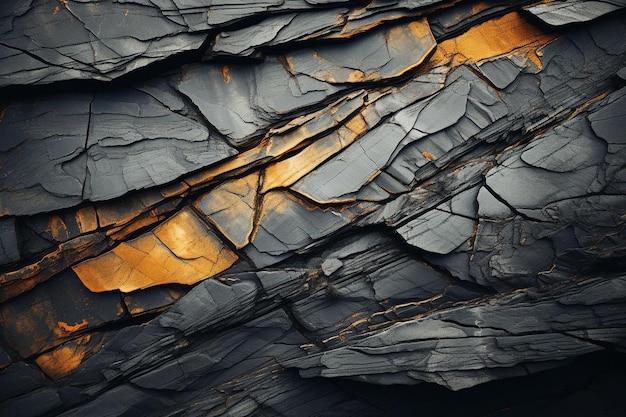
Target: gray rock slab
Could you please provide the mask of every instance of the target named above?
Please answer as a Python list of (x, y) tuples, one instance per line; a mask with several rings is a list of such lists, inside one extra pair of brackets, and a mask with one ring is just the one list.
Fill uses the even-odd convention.
[(345, 150), (299, 181), (292, 186), (294, 190), (319, 202), (330, 202), (341, 199), (345, 195), (357, 192), (364, 185), (380, 170), (385, 166), (389, 158), (396, 148), (408, 133), (399, 124), (392, 119), (391, 121), (371, 130)]
[[(51, 96), (34, 100), (15, 101), (6, 107), (0, 130), (1, 144), (0, 169), (2, 173), (0, 177), (0, 211), (4, 214), (22, 215), (54, 210), (78, 204), (82, 200), (87, 172), (84, 152), (86, 148), (87, 131), (89, 123), (89, 105), (93, 94), (85, 93), (70, 94)], [(71, 170), (67, 164), (74, 165)]]
[(47, 412), (50, 412), (63, 405), (63, 402), (57, 391), (49, 388), (43, 388), (35, 391), (32, 391), (29, 396), (13, 399), (7, 402), (5, 408), (8, 412), (18, 414), (25, 417), (34, 417), (39, 416)]
[(394, 299), (407, 301), (410, 300), (419, 302), (441, 293), (449, 284), (448, 277), (436, 271), (431, 267), (423, 263), (405, 259), (401, 259), (400, 261), (384, 266), (368, 275), (368, 279), (372, 282), (372, 286), (374, 291), (376, 300), (381, 301), (389, 299)]
[(212, 164), (236, 153), (228, 144), (217, 138), (211, 137), (207, 128), (200, 123), (175, 113), (150, 96), (141, 92), (131, 90), (123, 92), (110, 94), (105, 93), (97, 94), (91, 106), (90, 130), (88, 134), (87, 165), (89, 173), (89, 181), (86, 185), (86, 198), (93, 200), (104, 200), (122, 195), (129, 191), (164, 184), (192, 171)]
[(109, 80), (179, 53), (199, 48), (207, 37), (204, 33), (190, 33), (187, 26), (163, 17), (161, 10), (152, 4), (148, 5), (108, 3), (96, 5), (80, 2), (65, 2), (39, 1), (34, 3), (26, 13), (21, 4), (10, 5), (1, 18), (2, 35), (0, 85), (31, 84), (42, 84), (71, 79), (88, 79)]
[[(3, 151), (0, 157), (1, 164), (0, 211), (4, 214), (23, 215), (69, 207), (86, 200), (105, 200), (121, 196), (130, 191), (164, 184), (192, 171), (202, 168), (235, 154), (235, 150), (218, 137), (213, 137), (202, 123), (176, 113), (148, 94), (132, 89), (121, 89), (110, 92), (102, 92), (94, 95), (77, 93), (38, 99), (13, 102), (6, 108), (0, 130), (0, 134), (4, 139), (0, 147)], [(22, 158), (26, 154), (33, 157)]]
[[(599, 191), (600, 187), (597, 181), (598, 167), (592, 164), (567, 172), (552, 172), (545, 169), (538, 169), (527, 165), (521, 160), (510, 159), (499, 168), (495, 169), (488, 174), (486, 183), (488, 187), (510, 206), (519, 211), (532, 215), (532, 210), (544, 206), (550, 202)], [(548, 144), (547, 140), (543, 143)]]
[(488, 0), (475, 4), (458, 4), (451, 8), (444, 8), (434, 11), (429, 17), (429, 21), (433, 33), (437, 41), (453, 36), (467, 28), (491, 17), (506, 13), (506, 11), (514, 9), (520, 4), (516, 2), (504, 2), (496, 0)]
[(262, 213), (258, 220), (258, 225), (251, 243), (258, 251), (274, 255), (280, 255), (302, 248), (316, 240), (322, 238), (348, 224), (352, 220), (353, 216), (351, 209), (340, 212), (331, 209), (323, 210), (309, 204), (284, 192), (268, 192), (264, 197), (262, 203)]
[(626, 141), (621, 129), (626, 121), (626, 111), (624, 110), (626, 106), (626, 88), (622, 88), (609, 96), (605, 105), (598, 109), (590, 113), (587, 117), (590, 123), (591, 128), (596, 136), (607, 142), (609, 147), (608, 151), (614, 153), (614, 147), (620, 148)]
[(19, 362), (8, 366), (0, 371), (0, 382), (2, 382), (4, 388), (0, 397), (0, 401), (4, 401), (11, 398), (37, 390), (44, 382), (44, 375), (32, 365), (23, 362)]
[(244, 145), (262, 134), (275, 122), (286, 115), (320, 102), (339, 89), (328, 84), (303, 75), (297, 76), (291, 75), (278, 60), (270, 59), (262, 64), (240, 65), (195, 65), (184, 70), (182, 79), (176, 88), (194, 102), (211, 125), (230, 140), (231, 144), (237, 146)]
[(202, 330), (208, 327), (218, 325), (225, 325), (228, 319), (235, 315), (242, 315), (248, 310), (252, 308), (257, 289), (254, 283), (245, 281), (229, 285), (213, 279), (203, 281), (185, 296), (172, 308), (158, 319), (160, 326), (178, 329), (186, 334), (191, 334)]
[(586, 22), (597, 18), (625, 7), (626, 3), (619, 1), (595, 1), (573, 0), (567, 0), (557, 3), (542, 4), (524, 8), (529, 12), (543, 21), (553, 26), (560, 26), (569, 24)]
[(486, 61), (479, 65), (479, 69), (483, 75), (485, 75), (497, 88), (501, 89), (505, 88), (514, 81), (522, 70), (522, 68), (515, 63), (513, 59), (507, 58), (500, 58), (490, 61)]
[(432, 210), (400, 227), (396, 230), (408, 244), (433, 253), (445, 254), (451, 252), (472, 236), (475, 230), (477, 209), (476, 204), (477, 188), (472, 188), (456, 195), (448, 202), (442, 204)]
[(426, 20), (422, 19), (408, 24), (397, 25), (379, 30), (372, 31), (349, 40), (350, 48), (346, 49), (343, 44), (321, 46), (308, 49), (302, 49), (284, 56), (291, 70), (298, 74), (305, 74), (321, 81), (332, 83), (357, 83), (367, 81), (373, 81), (397, 77), (418, 66), (435, 47), (435, 42)]
[(15, 218), (4, 218), (0, 220), (0, 265), (19, 261), (21, 257), (18, 241), (18, 232), (16, 231)]

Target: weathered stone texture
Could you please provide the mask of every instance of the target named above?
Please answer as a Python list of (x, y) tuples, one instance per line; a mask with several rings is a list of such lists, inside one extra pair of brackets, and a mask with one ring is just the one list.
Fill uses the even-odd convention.
[(96, 1), (6, 1), (0, 12), (0, 414), (10, 416), (144, 415), (149, 416), (409, 416), (419, 412), (438, 415), (624, 415), (626, 407), (620, 388), (626, 375), (626, 170), (625, 2), (618, 1), (345, 1), (341, 0), (100, 2)]

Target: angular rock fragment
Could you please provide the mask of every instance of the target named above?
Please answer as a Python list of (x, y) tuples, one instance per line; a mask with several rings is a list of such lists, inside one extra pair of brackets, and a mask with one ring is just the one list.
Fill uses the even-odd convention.
[(598, 165), (603, 159), (607, 147), (600, 141), (585, 137), (573, 123), (539, 139), (528, 147), (521, 155), (502, 161), (502, 165), (487, 174), (486, 185), (496, 196), (522, 214), (533, 217), (532, 207), (543, 207), (550, 201), (556, 201), (600, 191), (601, 185), (597, 183)]
[(200, 218), (189, 209), (181, 211), (153, 230), (135, 239), (122, 243), (111, 251), (72, 267), (86, 287), (95, 292), (117, 290), (128, 292), (161, 284), (178, 283), (190, 285), (223, 271), (235, 262), (237, 257), (217, 236), (204, 225)]
[(256, 136), (260, 135), (284, 114), (288, 114), (320, 102), (340, 89), (305, 75), (292, 76), (279, 60), (270, 60), (261, 65), (206, 65), (191, 67), (185, 70), (178, 89), (196, 104), (206, 119), (235, 146), (245, 145)]
[(407, 134), (402, 125), (393, 118), (388, 122), (369, 131), (359, 140), (340, 154), (293, 185), (294, 190), (318, 202), (332, 202), (352, 199), (349, 194), (355, 193), (384, 167), (392, 153)]
[(475, 231), (477, 214), (475, 204), (478, 189), (474, 188), (457, 194), (448, 202), (441, 205), (419, 217), (412, 220), (398, 229), (398, 233), (411, 245), (423, 250), (435, 253), (444, 254), (449, 253), (471, 237)]
[[(55, 96), (51, 96), (29, 101), (15, 101), (4, 107), (0, 134), (4, 139), (1, 146), (2, 154), (1, 160), (2, 182), (0, 188), (0, 212), (4, 215), (27, 215), (76, 205), (82, 201), (87, 172), (84, 152), (86, 148), (87, 134), (90, 115), (89, 104), (94, 96), (85, 92)], [(25, 152), (30, 158), (21, 157)]]
[(456, 4), (455, 7), (445, 7), (430, 14), (428, 18), (431, 29), (436, 39), (439, 40), (444, 39), (464, 31), (469, 27), (476, 25), (480, 22), (504, 14), (508, 11), (516, 10), (519, 6), (529, 1), (509, 1), (487, 0), (485, 1), (473, 1)]
[(503, 89), (510, 85), (517, 77), (523, 69), (523, 65), (520, 65), (520, 59), (515, 57), (510, 58), (504, 57), (499, 59), (483, 62), (479, 67), (480, 72), (491, 81), (496, 88)]
[(264, 46), (274, 46), (289, 42), (299, 38), (308, 36), (312, 33), (327, 30), (337, 25), (337, 12), (345, 12), (346, 9), (321, 10), (304, 13), (288, 13), (271, 16), (254, 26), (249, 26), (236, 30), (220, 33), (216, 38), (212, 47), (212, 52), (220, 54), (249, 56), (253, 54), (257, 48)]
[[(313, 242), (322, 238), (348, 224), (354, 217), (353, 211), (349, 209), (338, 211), (331, 209), (323, 210), (291, 195), (289, 192), (273, 191), (264, 195), (258, 217), (256, 228), (251, 238), (250, 249), (256, 251), (274, 256), (280, 256), (292, 251), (300, 249)], [(247, 253), (256, 262), (253, 253)], [(259, 262), (263, 263), (262, 258), (258, 258)]]
[(84, 198), (92, 200), (105, 200), (125, 194), (129, 190), (146, 188), (167, 183), (190, 171), (210, 165), (235, 153), (235, 151), (218, 138), (211, 137), (204, 125), (175, 113), (147, 94), (131, 90), (122, 94), (96, 94), (90, 108), (91, 116), (87, 144), (87, 168), (89, 179), (85, 186)]
[(134, 291), (127, 294), (123, 294), (123, 299), (127, 309), (132, 316), (137, 316), (147, 314), (151, 314), (162, 311), (169, 307), (185, 293), (184, 287), (176, 286), (162, 286), (152, 287), (142, 291)]
[(248, 242), (253, 229), (257, 202), (257, 192), (259, 185), (259, 173), (255, 172), (241, 179), (223, 183), (197, 201), (196, 206), (238, 249), (244, 247)]

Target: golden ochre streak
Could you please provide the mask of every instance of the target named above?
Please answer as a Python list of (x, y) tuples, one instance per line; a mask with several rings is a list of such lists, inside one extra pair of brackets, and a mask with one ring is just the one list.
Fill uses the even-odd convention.
[(516, 56), (530, 60), (541, 70), (543, 66), (540, 57), (539, 49), (559, 37), (553, 34), (546, 34), (526, 21), (518, 12), (512, 12), (499, 18), (490, 20), (470, 29), (466, 32), (457, 37), (441, 42), (431, 60), (432, 65), (439, 65), (444, 62), (452, 60), (453, 66), (469, 63), (477, 63), (502, 56)]
[(87, 334), (77, 338), (58, 347), (49, 352), (43, 354), (35, 359), (38, 366), (51, 378), (56, 379), (68, 374), (78, 367), (88, 353), (94, 353), (98, 351), (101, 346), (90, 346), (91, 335)]
[(73, 269), (86, 287), (93, 292), (117, 290), (128, 292), (163, 284), (176, 283), (191, 285), (227, 269), (238, 259), (237, 255), (227, 248), (190, 209), (184, 209), (151, 232), (146, 233), (137, 238), (119, 245), (111, 251), (76, 265)]

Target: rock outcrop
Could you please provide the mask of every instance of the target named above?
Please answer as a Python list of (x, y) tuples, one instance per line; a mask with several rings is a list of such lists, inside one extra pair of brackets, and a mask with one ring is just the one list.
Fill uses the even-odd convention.
[(346, 1), (342, 0), (234, 1), (118, 1), (31, 0), (5, 2), (0, 15), (0, 412), (8, 416), (306, 416), (461, 415), (623, 415), (626, 407), (620, 387), (626, 376), (626, 133), (626, 14), (624, 1)]

